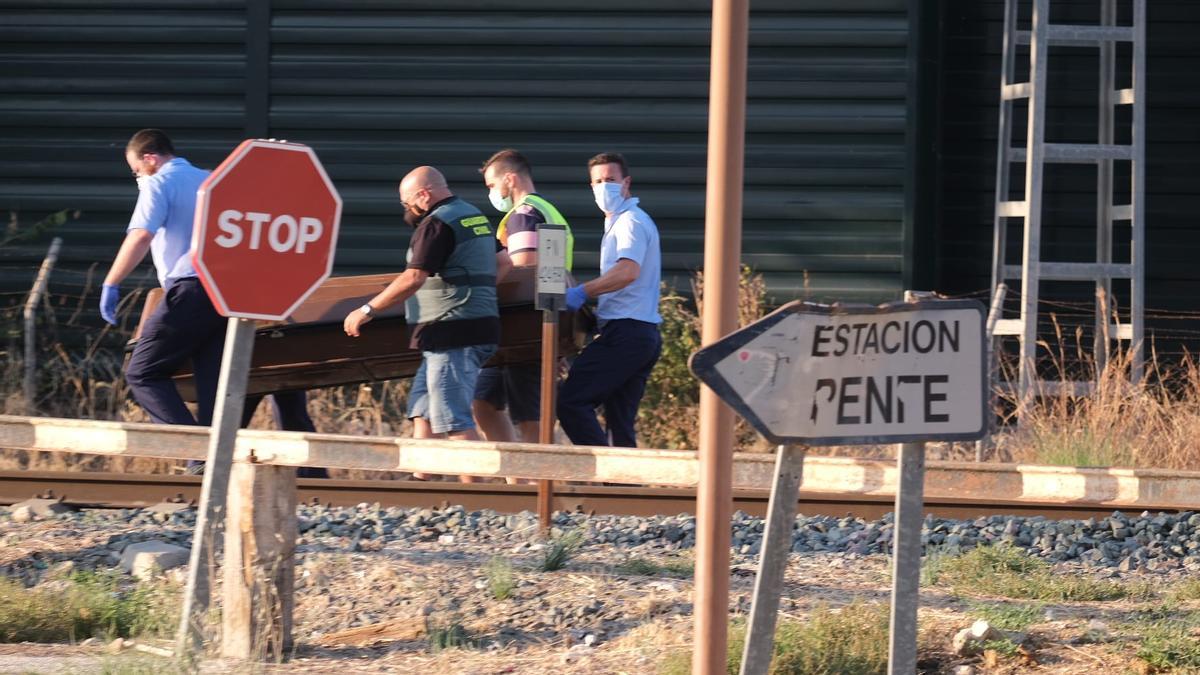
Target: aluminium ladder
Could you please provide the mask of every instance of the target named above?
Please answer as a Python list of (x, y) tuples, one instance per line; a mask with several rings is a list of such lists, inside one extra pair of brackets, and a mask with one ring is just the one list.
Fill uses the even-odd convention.
[[(1094, 281), (1096, 290), (1094, 351), (1097, 377), (1109, 358), (1110, 340), (1126, 340), (1130, 351), (1130, 380), (1137, 383), (1143, 372), (1145, 238), (1144, 201), (1146, 0), (1132, 0), (1132, 26), (1117, 26), (1117, 0), (1100, 0), (1101, 16), (1099, 25), (1066, 25), (1049, 23), (1050, 0), (1033, 0), (1031, 30), (1017, 30), (1018, 0), (1006, 0), (1005, 8), (994, 224), (991, 337), (1016, 336), (1020, 338), (1020, 358), (1016, 391), (1023, 406), (1037, 396), (1067, 391), (1076, 394), (1088, 393), (1094, 383), (1086, 381), (1040, 381), (1036, 367), (1039, 289), (1041, 280)], [(1046, 163), (1097, 164), (1097, 218), (1095, 262), (1050, 262), (1041, 260), (1043, 169)], [(1048, 143), (1045, 138), (1048, 65), (1051, 46), (1099, 48), (1099, 136), (1094, 144)], [(1116, 45), (1120, 42), (1132, 43), (1132, 88), (1116, 89)], [(1025, 220), (1021, 263), (1009, 265), (1005, 251), (1009, 218)], [(1113, 262), (1113, 221), (1131, 222), (1131, 259), (1127, 262)], [(1130, 162), (1130, 204), (1114, 204), (1113, 166), (1116, 161)], [(1114, 144), (1114, 119), (1117, 106), (1132, 105), (1132, 144)], [(1025, 147), (1012, 147), (1014, 101), (1028, 99), (1028, 123)], [(1113, 279), (1129, 279), (1128, 322), (1121, 322), (1110, 306)], [(1008, 282), (1020, 280), (1020, 317), (1015, 319), (999, 318)], [(1015, 83), (1016, 53), (1019, 45), (1030, 45), (1030, 81)], [(1024, 162), (1024, 199), (1014, 201), (1010, 194), (1010, 164)]]

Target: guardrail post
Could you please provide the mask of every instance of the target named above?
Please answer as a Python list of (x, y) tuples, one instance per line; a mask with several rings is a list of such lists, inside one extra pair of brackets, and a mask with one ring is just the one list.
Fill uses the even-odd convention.
[(225, 531), (224, 558), (222, 654), (226, 657), (280, 662), (292, 652), (292, 622), (294, 602), (294, 553), (297, 534), (296, 505), (296, 471), (292, 467), (263, 465), (237, 462), (232, 466)]

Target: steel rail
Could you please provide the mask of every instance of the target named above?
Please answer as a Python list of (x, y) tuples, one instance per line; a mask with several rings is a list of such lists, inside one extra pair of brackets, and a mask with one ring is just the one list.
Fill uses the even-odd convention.
[[(537, 485), (522, 485), (384, 480), (298, 479), (299, 502), (343, 506), (379, 503), (381, 507), (437, 507), (453, 503), (474, 510), (491, 509), (505, 514), (536, 510)], [(0, 471), (0, 505), (10, 505), (37, 496), (51, 495), (79, 508), (140, 508), (176, 498), (191, 502), (199, 497), (201, 478), (197, 476), (80, 472)], [(695, 513), (695, 489), (680, 488), (597, 485), (564, 485), (555, 488), (554, 509), (598, 514), (644, 516)], [(1180, 511), (1168, 504), (1152, 507), (1106, 503), (1070, 502), (989, 501), (955, 498), (927, 498), (925, 512), (945, 518), (970, 519), (992, 515), (1043, 516), (1054, 519), (1073, 519), (1108, 516), (1115, 510), (1140, 511)], [(854, 495), (807, 492), (801, 489), (798, 512), (807, 515), (855, 516), (875, 520), (893, 510), (894, 498), (889, 495)], [(766, 490), (734, 490), (734, 508), (759, 517), (765, 514), (769, 496)]]

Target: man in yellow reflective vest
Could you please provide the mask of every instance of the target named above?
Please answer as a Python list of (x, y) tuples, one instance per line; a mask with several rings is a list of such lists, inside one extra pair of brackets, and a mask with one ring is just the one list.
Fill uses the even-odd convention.
[[(566, 265), (568, 272), (572, 267), (574, 238), (564, 217), (551, 203), (536, 193), (530, 163), (524, 155), (514, 149), (504, 149), (492, 155), (480, 169), (493, 207), (505, 214), (498, 227), (497, 239), (508, 252), (514, 266), (533, 266), (537, 265), (538, 227), (544, 223), (567, 225)], [(540, 416), (540, 366), (536, 364), (484, 368), (480, 373), (474, 394), (473, 411), (478, 427), (488, 441), (518, 441), (516, 430), (524, 442), (537, 442)]]

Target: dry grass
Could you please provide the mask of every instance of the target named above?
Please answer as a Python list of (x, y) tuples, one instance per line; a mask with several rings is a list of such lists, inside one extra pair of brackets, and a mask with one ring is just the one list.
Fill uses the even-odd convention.
[[(996, 438), (999, 460), (1069, 466), (1106, 466), (1200, 471), (1200, 362), (1187, 353), (1175, 363), (1165, 363), (1151, 348), (1147, 350), (1146, 376), (1139, 385), (1129, 382), (1132, 353), (1127, 350), (1114, 351), (1104, 367), (1098, 367), (1078, 328), (1072, 338), (1065, 337), (1056, 321), (1056, 343), (1042, 342), (1041, 348), (1051, 354), (1046, 364), (1051, 379), (1096, 382), (1090, 395), (1065, 391), (1038, 397), (1037, 401), (1021, 403), (1014, 394), (1000, 396), (1000, 405), (1008, 420)], [(1016, 364), (1009, 362), (1002, 366), (1011, 372)]]

